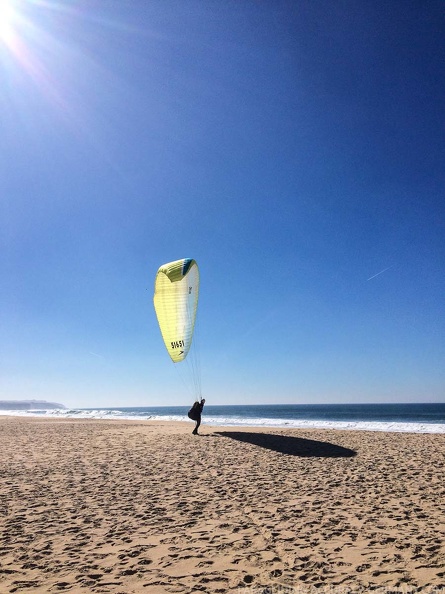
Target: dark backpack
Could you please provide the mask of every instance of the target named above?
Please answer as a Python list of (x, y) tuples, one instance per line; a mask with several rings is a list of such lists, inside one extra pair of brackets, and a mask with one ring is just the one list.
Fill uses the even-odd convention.
[(197, 421), (199, 417), (200, 412), (199, 407), (200, 407), (200, 403), (199, 402), (195, 402), (192, 407), (189, 411), (187, 416), (192, 420), (195, 421)]

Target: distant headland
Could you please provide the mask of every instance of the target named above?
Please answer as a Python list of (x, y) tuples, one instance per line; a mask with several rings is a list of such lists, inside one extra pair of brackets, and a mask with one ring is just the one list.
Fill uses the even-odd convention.
[(58, 403), (43, 401), (45, 400), (0, 400), (0, 410), (38, 410), (59, 409), (63, 409), (67, 408), (63, 405)]

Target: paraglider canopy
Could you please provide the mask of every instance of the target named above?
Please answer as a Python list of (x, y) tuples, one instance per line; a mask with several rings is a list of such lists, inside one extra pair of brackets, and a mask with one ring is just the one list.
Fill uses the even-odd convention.
[(165, 346), (173, 362), (177, 363), (185, 359), (191, 347), (196, 318), (199, 289), (199, 271), (196, 261), (192, 259), (181, 259), (162, 265), (158, 270), (155, 281), (154, 305), (159, 325)]

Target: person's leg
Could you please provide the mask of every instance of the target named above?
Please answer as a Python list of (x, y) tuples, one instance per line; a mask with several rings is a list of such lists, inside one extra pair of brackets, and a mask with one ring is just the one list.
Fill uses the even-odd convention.
[(201, 423), (201, 415), (199, 415), (198, 419), (196, 421), (196, 425), (193, 431), (193, 434), (197, 434), (198, 433), (198, 429)]

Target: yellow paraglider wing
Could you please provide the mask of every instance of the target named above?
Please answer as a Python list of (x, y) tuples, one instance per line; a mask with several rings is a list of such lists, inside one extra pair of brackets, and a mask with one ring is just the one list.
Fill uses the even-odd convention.
[(157, 272), (155, 283), (154, 305), (162, 336), (168, 352), (174, 363), (179, 362), (185, 359), (191, 346), (197, 310), (199, 287), (199, 272), (197, 264), (194, 259), (182, 259), (162, 265)]

